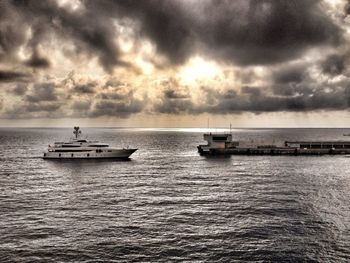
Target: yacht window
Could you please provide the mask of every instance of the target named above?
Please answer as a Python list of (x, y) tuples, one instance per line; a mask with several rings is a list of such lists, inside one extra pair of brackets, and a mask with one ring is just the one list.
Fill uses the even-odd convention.
[(74, 154), (71, 154), (71, 157), (74, 157)]
[(61, 153), (60, 152), (59, 157), (61, 157)]
[(87, 156), (88, 157), (91, 155), (88, 153)]

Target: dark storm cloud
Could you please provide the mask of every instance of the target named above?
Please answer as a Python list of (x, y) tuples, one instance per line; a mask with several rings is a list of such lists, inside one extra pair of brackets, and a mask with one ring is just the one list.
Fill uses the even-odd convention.
[[(89, 55), (98, 57), (101, 64), (108, 72), (116, 65), (126, 65), (119, 58), (119, 51), (114, 41), (116, 36), (115, 33), (113, 23), (109, 17), (105, 17), (98, 14), (97, 10), (85, 9), (80, 12), (74, 12), (59, 6), (55, 0), (39, 1), (30, 0), (24, 1), (20, 1), (12, 0), (5, 6), (20, 18), (13, 27), (24, 28), (23, 23), (32, 29), (33, 34), (29, 44), (35, 52), (39, 43), (44, 42), (49, 34), (54, 33), (61, 41), (68, 40), (73, 41), (77, 48), (88, 53)], [(11, 42), (15, 42), (16, 46), (23, 44), (25, 37), (25, 32), (21, 32), (21, 37), (17, 37), (18, 42), (14, 36)], [(12, 33), (12, 31), (2, 31), (0, 39), (7, 39)], [(8, 18), (9, 22), (12, 19)]]
[(202, 47), (206, 53), (227, 62), (234, 62), (242, 65), (261, 64), (269, 64), (289, 60), (296, 57), (309, 47), (324, 44), (334, 45), (338, 44), (341, 38), (341, 31), (324, 13), (319, 6), (317, 0), (299, 1), (252, 0), (222, 1), (207, 0), (195, 2), (165, 1), (130, 1), (126, 0), (116, 1), (106, 1), (87, 1), (87, 7), (99, 10), (106, 15), (117, 14), (122, 17), (130, 17), (140, 22), (141, 34), (151, 39), (157, 46), (158, 51), (166, 55), (173, 63), (182, 63), (194, 52), (199, 52), (198, 47)]
[(242, 65), (259, 64), (268, 64), (286, 61), (295, 58), (308, 48), (326, 44), (335, 45), (339, 43), (341, 36), (340, 30), (323, 12), (318, 5), (319, 1), (312, 0), (306, 1), (283, 1), (267, 0), (259, 1), (255, 0), (249, 1), (216, 1), (212, 0), (204, 13), (204, 17), (207, 17), (207, 22), (201, 23), (201, 35), (208, 46), (225, 59), (229, 60), (231, 59)]
[(195, 40), (195, 36), (193, 32), (194, 21), (190, 20), (188, 16), (184, 11), (178, 1), (171, 1), (149, 0), (143, 1), (121, 0), (113, 1), (109, 0), (95, 1), (87, 0), (85, 6), (89, 9), (96, 10), (106, 17), (113, 17), (128, 18), (138, 22), (138, 26), (140, 27), (140, 36), (149, 38), (155, 43), (159, 52), (167, 56), (171, 62), (175, 64), (183, 62), (191, 53)]
[[(111, 71), (115, 65), (128, 65), (120, 59), (120, 52), (115, 40), (118, 36), (114, 23), (118, 21), (136, 30), (138, 38), (148, 38), (155, 44), (158, 52), (166, 56), (171, 63), (177, 64), (185, 62), (191, 55), (199, 53), (217, 60), (222, 60), (229, 63), (234, 62), (242, 65), (267, 64), (286, 61), (295, 58), (308, 48), (323, 45), (334, 45), (340, 42), (341, 36), (341, 31), (321, 9), (317, 0), (303, 0), (285, 1), (265, 0), (259, 1), (255, 0), (219, 1), (210, 0), (196, 1), (175, 1), (147, 0), (142, 1), (122, 0), (81, 1), (82, 8), (76, 11), (61, 7), (53, 0), (42, 1), (28, 0), (13, 0), (11, 1), (1, 1), (0, 26), (0, 57), (17, 52), (19, 47), (26, 43), (26, 29), (31, 28), (32, 36), (28, 43), (35, 54), (39, 44), (43, 43), (48, 39), (48, 35), (53, 34), (62, 41), (68, 40), (73, 42), (79, 52), (85, 52), (92, 56), (97, 56), (101, 64), (107, 71)], [(44, 58), (34, 57), (26, 63), (30, 66), (47, 67)]]
[(13, 71), (6, 71), (0, 70), (0, 82), (24, 82), (29, 81), (30, 77), (31, 77), (29, 74), (21, 72)]
[(27, 27), (26, 25), (22, 24), (22, 20), (20, 15), (16, 12), (12, 6), (10, 1), (0, 1), (0, 61), (5, 61), (3, 60), (11, 59), (17, 56), (17, 53), (21, 45), (23, 45), (26, 41), (26, 37), (25, 35)]
[(345, 64), (347, 57), (343, 55), (334, 54), (329, 56), (323, 61), (323, 62), (321, 65), (323, 72), (330, 75), (337, 75), (342, 74), (346, 67)]
[[(310, 48), (333, 48), (334, 54), (325, 58), (319, 65), (313, 64), (323, 78), (329, 78), (346, 72), (346, 58), (340, 56), (337, 47), (344, 39), (342, 29), (324, 11), (318, 0), (296, 0), (292, 1), (272, 0), (213, 0), (183, 1), (145, 0), (141, 1), (127, 0), (88, 0), (80, 1), (81, 8), (75, 10), (61, 6), (54, 0), (41, 1), (29, 0), (0, 1), (0, 63), (12, 65), (5, 68), (31, 67), (33, 76), (19, 71), (0, 70), (0, 82), (34, 82), (35, 74), (42, 78), (40, 69), (44, 70), (55, 64), (54, 57), (48, 56), (51, 42), (58, 46), (67, 42), (74, 45), (74, 51), (89, 58), (96, 58), (106, 72), (112, 73), (115, 66), (129, 66), (123, 59), (117, 40), (120, 33), (116, 28), (116, 22), (132, 30), (136, 48), (146, 38), (155, 45), (157, 51), (175, 65), (186, 63), (191, 56), (197, 55), (216, 60), (218, 65), (234, 64), (247, 71), (237, 83), (264, 83), (264, 87), (248, 86), (227, 88), (213, 88), (203, 87), (193, 91), (183, 87), (175, 80), (170, 80), (157, 90), (161, 95), (153, 101), (135, 98), (133, 87), (124, 84), (119, 80), (112, 79), (100, 85), (93, 83), (85, 83), (72, 75), (59, 85), (52, 83), (33, 83), (26, 88), (18, 86), (11, 91), (12, 95), (22, 96), (23, 104), (11, 111), (25, 117), (26, 112), (32, 113), (43, 112), (49, 116), (56, 111), (64, 117), (70, 115), (62, 105), (70, 105), (69, 111), (84, 112), (84, 117), (114, 116), (125, 117), (149, 108), (156, 112), (173, 114), (188, 113), (194, 114), (206, 112), (213, 113), (250, 112), (336, 110), (349, 110), (350, 81), (346, 79), (341, 83), (330, 84), (327, 80), (312, 79), (308, 71), (309, 65), (303, 64), (288, 66), (295, 59), (303, 60), (302, 54)], [(265, 65), (262, 75), (255, 74), (248, 65)], [(32, 56), (28, 60), (23, 60), (23, 52)], [(90, 101), (79, 101), (88, 96)], [(68, 95), (62, 95), (62, 90), (66, 91)]]

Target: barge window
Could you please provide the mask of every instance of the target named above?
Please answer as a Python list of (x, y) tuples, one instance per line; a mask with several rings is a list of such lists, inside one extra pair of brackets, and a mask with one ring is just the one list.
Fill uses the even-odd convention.
[(311, 145), (311, 148), (316, 148), (317, 149), (321, 148), (321, 145), (319, 144), (318, 144)]
[(213, 136), (213, 141), (226, 141), (227, 139), (227, 137), (225, 136)]
[(341, 145), (337, 144), (339, 145), (334, 145), (334, 148), (343, 148), (343, 145)]

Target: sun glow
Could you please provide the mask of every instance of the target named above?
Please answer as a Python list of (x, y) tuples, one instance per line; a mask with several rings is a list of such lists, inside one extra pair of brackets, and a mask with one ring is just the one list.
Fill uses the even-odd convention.
[(216, 63), (212, 62), (206, 61), (202, 58), (197, 56), (198, 57), (191, 58), (187, 64), (182, 68), (178, 74), (181, 81), (184, 84), (190, 85), (202, 80), (208, 80), (212, 79), (220, 74), (220, 70)]

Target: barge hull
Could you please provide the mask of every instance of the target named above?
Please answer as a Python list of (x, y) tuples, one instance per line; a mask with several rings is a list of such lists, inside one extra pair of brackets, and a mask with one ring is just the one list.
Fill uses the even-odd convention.
[(310, 149), (288, 148), (247, 148), (215, 149), (211, 149), (207, 151), (203, 151), (202, 149), (198, 147), (198, 150), (201, 155), (339, 155), (350, 154), (350, 149)]

